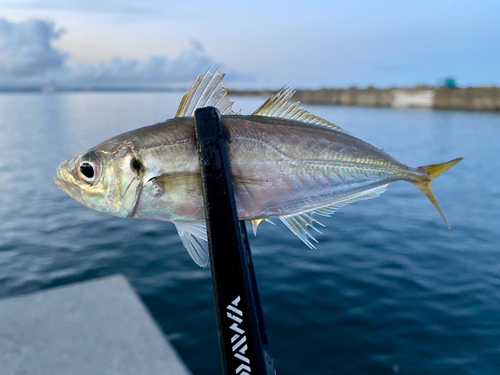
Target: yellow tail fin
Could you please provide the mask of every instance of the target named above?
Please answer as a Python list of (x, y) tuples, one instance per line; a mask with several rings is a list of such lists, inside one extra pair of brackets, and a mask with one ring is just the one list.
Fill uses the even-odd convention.
[(416, 187), (429, 199), (438, 211), (448, 228), (450, 227), (446, 220), (442, 211), (434, 196), (432, 189), (431, 181), (442, 173), (446, 171), (455, 165), (464, 158), (458, 158), (447, 162), (439, 164), (428, 165), (419, 167), (417, 169), (427, 174), (430, 180), (426, 181), (413, 182)]

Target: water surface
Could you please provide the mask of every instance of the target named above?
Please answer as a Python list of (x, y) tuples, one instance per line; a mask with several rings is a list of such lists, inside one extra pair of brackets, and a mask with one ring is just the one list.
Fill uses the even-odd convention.
[[(310, 250), (281, 224), (261, 224), (257, 238), (250, 238), (272, 354), (279, 374), (500, 374), (500, 177), (500, 115), (491, 113), (341, 107), (308, 105), (310, 111), (329, 120), (412, 166), (436, 163), (463, 156), (465, 160), (436, 180), (433, 190), (453, 230), (448, 230), (429, 201), (411, 183), (393, 183), (382, 197), (353, 204), (322, 220), (326, 227), (316, 250)], [(221, 372), (210, 272), (196, 266), (182, 246), (173, 225), (169, 223), (121, 219), (87, 209), (60, 191), (52, 181), (58, 163), (116, 134), (173, 117), (182, 94), (170, 93), (64, 93), (60, 94), (0, 94), (0, 297), (13, 296), (117, 273), (124, 273), (194, 374), (216, 374)], [(235, 108), (250, 114), (264, 100), (257, 98), (236, 98)]]

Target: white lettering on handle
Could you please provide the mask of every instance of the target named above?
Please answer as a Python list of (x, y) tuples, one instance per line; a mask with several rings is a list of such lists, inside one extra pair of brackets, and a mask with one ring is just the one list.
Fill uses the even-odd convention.
[(232, 303), (227, 306), (227, 316), (235, 322), (229, 328), (236, 333), (231, 339), (231, 343), (233, 343), (232, 349), (234, 357), (242, 362), (236, 370), (236, 375), (250, 375), (251, 369), (248, 365), (250, 364), (250, 360), (244, 355), (248, 347), (247, 344), (243, 345), (247, 340), (245, 332), (239, 325), (243, 322), (243, 312), (237, 307), (241, 299), (239, 295)]

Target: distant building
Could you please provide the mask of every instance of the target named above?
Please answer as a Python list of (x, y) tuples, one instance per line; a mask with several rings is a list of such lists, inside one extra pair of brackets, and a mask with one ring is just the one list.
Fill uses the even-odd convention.
[(443, 86), (446, 88), (457, 88), (456, 82), (454, 78), (450, 77), (446, 77), (448, 78), (445, 78)]
[(393, 98), (392, 107), (399, 108), (431, 108), (434, 106), (434, 102), (435, 90), (393, 90)]

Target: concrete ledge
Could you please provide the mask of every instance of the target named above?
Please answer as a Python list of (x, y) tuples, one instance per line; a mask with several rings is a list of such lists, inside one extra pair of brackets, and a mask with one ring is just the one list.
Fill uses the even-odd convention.
[(0, 300), (0, 374), (5, 375), (59, 375), (97, 375), (101, 374), (112, 375), (164, 374), (175, 375), (186, 375), (190, 374), (171, 345), (167, 341), (136, 294), (122, 275), (111, 277), (40, 292), (30, 295)]

